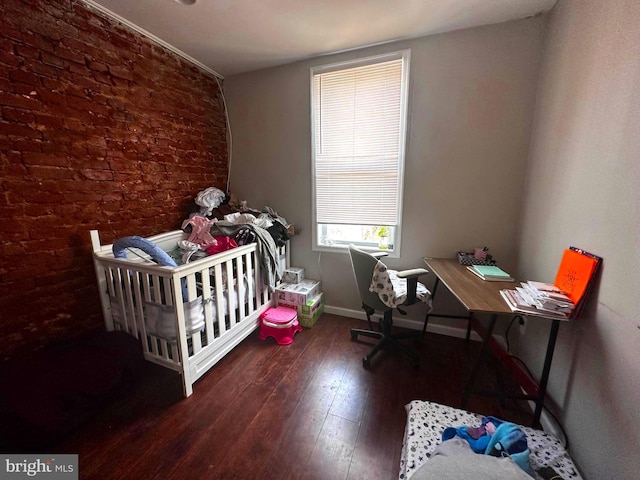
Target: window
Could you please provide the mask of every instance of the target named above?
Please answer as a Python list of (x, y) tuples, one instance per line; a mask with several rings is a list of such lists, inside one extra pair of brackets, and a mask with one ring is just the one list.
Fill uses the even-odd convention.
[(385, 248), (398, 255), (399, 251), (407, 102), (409, 50), (391, 54), (338, 64), (311, 68), (312, 106), (313, 162), (314, 250), (332, 250), (345, 247), (351, 243), (370, 249)]

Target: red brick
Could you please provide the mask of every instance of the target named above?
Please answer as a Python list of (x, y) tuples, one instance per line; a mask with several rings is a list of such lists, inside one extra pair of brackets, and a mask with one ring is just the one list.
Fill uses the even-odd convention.
[(2, 107), (2, 119), (9, 122), (27, 123), (31, 122), (35, 119), (35, 115), (32, 111), (19, 109), (8, 107)]
[(67, 96), (62, 92), (58, 92), (58, 91), (42, 88), (38, 90), (38, 94), (44, 104), (65, 105), (67, 102)]
[[(86, 7), (82, 2), (43, 0), (32, 2), (11, 0), (0, 21), (0, 110), (7, 112), (1, 121), (0, 162), (3, 172), (0, 214), (20, 220), (2, 223), (4, 244), (10, 242), (28, 250), (32, 258), (24, 259), (20, 249), (0, 250), (0, 275), (0, 305), (4, 311), (17, 313), (0, 326), (3, 340), (0, 352), (3, 356), (19, 347), (75, 334), (101, 322), (88, 236), (89, 228), (99, 228), (105, 243), (133, 231), (147, 235), (177, 228), (195, 193), (217, 181), (226, 184), (226, 164), (215, 159), (226, 159), (226, 129), (217, 86), (209, 75)], [(45, 227), (47, 238), (30, 240), (30, 233)], [(35, 296), (32, 310), (27, 312), (19, 306)], [(185, 157), (190, 159), (189, 170), (184, 167)]]
[[(22, 65), (25, 61), (19, 56), (15, 55), (10, 51), (0, 51), (0, 64), (11, 67), (17, 67)], [(33, 47), (28, 47), (31, 48)]]
[(89, 61), (88, 60), (87, 65), (89, 69), (95, 72), (101, 72), (105, 73), (109, 71), (109, 66), (106, 64), (100, 62), (94, 61)]
[(42, 52), (40, 56), (42, 63), (57, 68), (62, 69), (65, 65), (65, 60), (56, 55), (51, 54), (46, 52)]
[(64, 47), (59, 47), (61, 48), (57, 48), (55, 52), (57, 56), (65, 60), (79, 64), (84, 65), (86, 60), (86, 58), (84, 53), (69, 49)]
[(6, 135), (31, 138), (33, 139), (42, 138), (42, 133), (36, 129), (17, 123), (12, 123), (0, 122), (0, 130)]
[(23, 162), (28, 166), (32, 165), (64, 167), (69, 165), (69, 161), (66, 157), (62, 157), (57, 155), (47, 153), (29, 152), (22, 152), (22, 158)]
[(46, 65), (43, 63), (38, 62), (33, 65), (33, 71), (39, 75), (46, 77), (57, 78), (60, 70), (56, 68)]
[(32, 165), (33, 166), (28, 166), (28, 170), (31, 176), (35, 179), (45, 180), (50, 179), (65, 179), (74, 178), (75, 176), (73, 171), (67, 168), (52, 167), (48, 166)]
[(42, 125), (50, 127), (62, 128), (64, 125), (64, 118), (57, 116), (41, 114), (35, 114), (35, 120), (38, 125)]
[(8, 105), (14, 107), (27, 108), (33, 110), (39, 110), (43, 107), (37, 96), (32, 96), (20, 94), (16, 94), (5, 92), (0, 92), (0, 105)]
[(77, 63), (70, 63), (68, 66), (69, 71), (74, 74), (76, 74), (79, 76), (75, 78), (77, 79), (87, 77), (90, 75), (91, 71), (86, 65), (82, 65)]
[(12, 25), (10, 25), (3, 21), (3, 27), (0, 31), (0, 36), (2, 36), (10, 39), (16, 43), (23, 43), (28, 45), (37, 46), (36, 37), (31, 33), (27, 31), (16, 28)]

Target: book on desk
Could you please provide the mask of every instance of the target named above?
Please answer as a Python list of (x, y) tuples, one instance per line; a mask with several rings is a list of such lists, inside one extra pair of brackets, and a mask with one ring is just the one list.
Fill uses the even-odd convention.
[(495, 281), (512, 282), (516, 280), (509, 274), (496, 266), (478, 265), (467, 266), (468, 270), (483, 280), (488, 281)]

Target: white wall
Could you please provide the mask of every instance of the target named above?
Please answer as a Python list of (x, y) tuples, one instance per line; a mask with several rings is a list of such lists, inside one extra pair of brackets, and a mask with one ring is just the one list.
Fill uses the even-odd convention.
[[(550, 396), (573, 444), (572, 454), (587, 479), (638, 479), (640, 464), (637, 448), (640, 443), (639, 415), (640, 407), (640, 360), (638, 356), (640, 341), (640, 167), (640, 2), (620, 0), (561, 0), (551, 12), (542, 67), (527, 183), (519, 254), (520, 262), (519, 272), (528, 278), (553, 280), (563, 249), (573, 244), (605, 258), (600, 278), (585, 315), (577, 321), (562, 325), (550, 378)], [(520, 343), (527, 362), (539, 371), (547, 332), (546, 327), (530, 323)]]
[[(309, 70), (311, 66), (406, 48), (411, 48), (411, 75), (409, 136), (407, 149), (401, 258), (387, 263), (396, 268), (423, 266), (423, 256), (454, 256), (456, 251), (486, 245), (506, 270), (515, 267), (517, 226), (519, 217), (544, 31), (544, 20), (540, 17), (444, 34), (333, 56), (328, 56), (285, 66), (226, 78), (224, 83), (233, 137), (233, 160), (231, 172), (231, 190), (255, 207), (269, 205), (303, 231), (293, 239), (292, 264), (306, 268), (307, 277), (322, 279), (327, 305), (359, 311), (360, 305), (347, 254), (323, 254), (311, 251), (311, 146)], [(424, 311), (417, 308), (410, 314), (421, 321)]]

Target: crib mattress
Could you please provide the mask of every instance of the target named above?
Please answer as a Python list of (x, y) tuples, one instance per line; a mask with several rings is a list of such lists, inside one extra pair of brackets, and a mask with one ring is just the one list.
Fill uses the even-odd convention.
[[(415, 471), (428, 460), (433, 451), (441, 442), (441, 435), (446, 427), (477, 426), (481, 424), (482, 415), (432, 402), (415, 400), (406, 405), (407, 416), (399, 475), (399, 480), (409, 480)], [(545, 466), (550, 466), (565, 480), (579, 480), (581, 477), (571, 458), (559, 439), (549, 433), (529, 427), (522, 426), (530, 451), (530, 461), (535, 470)]]

